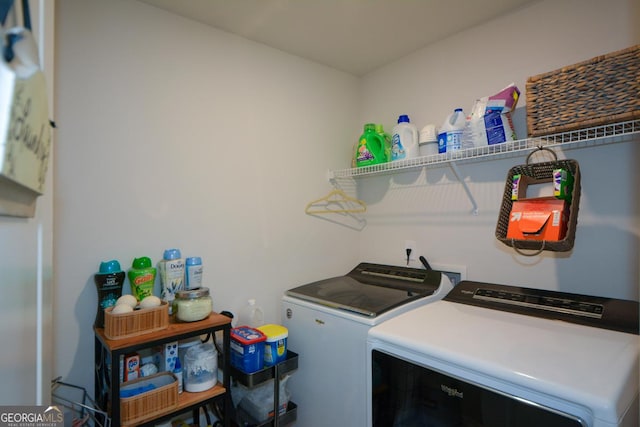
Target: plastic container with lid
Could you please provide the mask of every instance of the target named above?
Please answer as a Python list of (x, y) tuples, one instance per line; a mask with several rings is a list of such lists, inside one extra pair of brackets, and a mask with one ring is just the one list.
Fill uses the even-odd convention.
[(186, 392), (201, 392), (209, 389), (215, 386), (217, 382), (217, 376), (218, 372), (217, 365), (217, 352), (212, 343), (205, 343), (196, 345), (188, 349), (185, 355), (185, 362), (183, 370), (183, 387)]
[(419, 152), (420, 156), (427, 156), (434, 155), (438, 154), (438, 141), (436, 127), (432, 124), (428, 124), (423, 127), (419, 134)]
[(286, 327), (274, 324), (268, 324), (257, 328), (260, 331), (266, 336), (264, 354), (264, 362), (265, 366), (272, 366), (286, 360), (288, 330)]
[(247, 326), (242, 326), (231, 329), (231, 339), (230, 343), (231, 351), (231, 365), (236, 368), (246, 373), (252, 373), (263, 369), (264, 365), (264, 352), (265, 342), (267, 338), (261, 331)]
[(186, 353), (190, 348), (194, 346), (202, 343), (201, 338), (199, 337), (194, 337), (183, 340), (178, 341), (178, 357), (181, 361), (184, 367)]
[(173, 311), (176, 315), (177, 319), (184, 322), (192, 322), (202, 320), (208, 317), (212, 311), (212, 300), (209, 294), (209, 288), (201, 288), (197, 289), (177, 291), (173, 304)]

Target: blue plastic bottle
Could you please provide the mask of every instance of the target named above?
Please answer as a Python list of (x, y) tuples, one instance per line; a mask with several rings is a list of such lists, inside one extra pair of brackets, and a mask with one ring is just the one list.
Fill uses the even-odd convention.
[(188, 257), (185, 261), (185, 290), (199, 289), (202, 285), (202, 278), (203, 270), (202, 261), (201, 257)]

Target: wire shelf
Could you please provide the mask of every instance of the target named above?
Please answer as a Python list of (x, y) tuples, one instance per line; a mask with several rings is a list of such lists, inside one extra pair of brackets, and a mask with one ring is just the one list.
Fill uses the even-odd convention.
[(629, 141), (632, 136), (640, 133), (640, 120), (632, 120), (623, 122), (549, 135), (519, 140), (497, 144), (454, 151), (446, 153), (390, 162), (376, 165), (348, 169), (330, 170), (328, 175), (330, 180), (344, 178), (355, 178), (363, 176), (390, 173), (414, 168), (442, 166), (456, 162), (469, 162), (520, 156), (523, 151), (527, 151), (537, 148), (547, 147), (580, 148)]
[(73, 427), (89, 426), (98, 427), (111, 427), (111, 420), (107, 413), (99, 409), (95, 401), (90, 397), (85, 388), (62, 381), (60, 376), (51, 381), (51, 385), (52, 403), (59, 405), (65, 408), (67, 413), (73, 416), (71, 421), (65, 420), (65, 425), (69, 425)]

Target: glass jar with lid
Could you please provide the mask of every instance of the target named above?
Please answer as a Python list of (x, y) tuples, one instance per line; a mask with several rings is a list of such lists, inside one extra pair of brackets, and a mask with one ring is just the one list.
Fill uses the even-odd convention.
[(212, 301), (208, 288), (197, 288), (199, 289), (177, 291), (173, 305), (173, 309), (176, 314), (177, 319), (184, 322), (192, 322), (202, 320), (208, 317), (212, 310)]

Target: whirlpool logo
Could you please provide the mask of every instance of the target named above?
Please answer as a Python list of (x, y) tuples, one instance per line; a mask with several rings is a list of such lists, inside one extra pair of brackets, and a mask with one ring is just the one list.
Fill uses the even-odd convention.
[(454, 388), (441, 384), (441, 390), (449, 396), (452, 397), (456, 397), (462, 399), (464, 398), (463, 393)]

